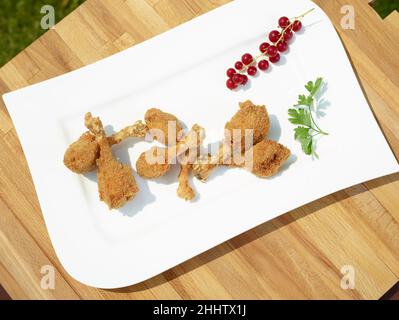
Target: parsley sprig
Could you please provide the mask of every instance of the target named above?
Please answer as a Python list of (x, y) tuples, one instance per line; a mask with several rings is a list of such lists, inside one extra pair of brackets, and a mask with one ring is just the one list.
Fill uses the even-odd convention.
[(292, 124), (299, 125), (294, 130), (294, 136), (301, 144), (303, 152), (308, 155), (313, 155), (318, 158), (314, 148), (315, 144), (314, 138), (319, 135), (329, 135), (325, 131), (321, 130), (317, 124), (313, 116), (313, 105), (316, 100), (315, 96), (323, 85), (323, 78), (317, 78), (315, 82), (309, 81), (305, 86), (305, 87), (309, 94), (307, 95), (299, 95), (297, 104), (292, 108), (288, 110), (289, 120)]

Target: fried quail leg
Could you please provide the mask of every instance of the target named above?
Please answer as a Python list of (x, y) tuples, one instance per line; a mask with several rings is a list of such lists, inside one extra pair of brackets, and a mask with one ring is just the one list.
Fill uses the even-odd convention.
[(171, 164), (180, 156), (190, 149), (198, 147), (203, 139), (204, 131), (199, 125), (194, 125), (190, 131), (179, 143), (172, 147), (168, 148), (153, 147), (149, 150), (141, 154), (136, 163), (136, 169), (138, 174), (143, 178), (152, 179), (161, 177), (171, 168)]
[[(176, 158), (178, 159), (181, 154), (179, 146), (175, 149), (157, 148), (152, 148), (148, 151), (140, 155), (136, 165), (137, 172), (143, 177), (151, 179), (158, 178), (164, 175), (171, 167), (170, 160)], [(183, 138), (182, 132), (182, 128), (178, 119), (173, 115), (154, 108), (147, 111), (145, 115), (145, 119), (146, 123), (149, 128), (151, 134), (153, 129), (159, 129), (162, 136), (158, 137), (154, 134), (154, 138), (169, 146), (174, 145)], [(195, 193), (189, 184), (189, 178), (191, 169), (191, 165), (187, 164), (182, 164), (179, 176), (179, 184), (177, 192), (178, 196), (186, 200), (191, 200), (195, 197)], [(164, 162), (149, 163), (146, 161), (147, 157), (152, 155), (154, 159), (159, 155), (163, 155)], [(198, 155), (198, 151), (191, 160), (192, 162)], [(168, 129), (171, 124), (171, 126), (172, 131)], [(189, 150), (192, 146), (188, 146)], [(175, 152), (177, 156), (173, 156)]]
[[(290, 156), (290, 150), (284, 146), (274, 141), (268, 140), (262, 140), (245, 153), (245, 162), (238, 165), (232, 162), (231, 166), (240, 167), (245, 167), (259, 177), (267, 177), (275, 174)], [(193, 166), (193, 173), (196, 178), (202, 181), (206, 181), (214, 168), (220, 165), (225, 165), (221, 151), (216, 157), (207, 156), (209, 158), (201, 159), (197, 159)]]
[[(67, 168), (76, 173), (86, 173), (95, 169), (97, 160), (99, 156), (99, 147), (94, 136), (90, 132), (86, 132), (76, 141), (69, 146), (64, 155), (64, 163)], [(147, 126), (141, 121), (137, 121), (132, 125), (127, 127), (107, 138), (110, 146), (117, 144), (130, 137), (144, 137), (148, 131)]]
[(193, 200), (195, 197), (195, 193), (192, 187), (190, 186), (189, 181), (190, 174), (192, 165), (188, 164), (182, 164), (180, 172), (178, 178), (179, 183), (177, 191), (177, 195), (181, 198), (186, 200), (187, 201)]
[[(193, 172), (196, 178), (202, 181), (206, 181), (213, 169), (215, 169), (218, 165), (230, 163), (228, 159), (232, 160), (232, 155), (235, 153), (240, 154), (245, 152), (246, 137), (250, 134), (253, 134), (251, 147), (261, 141), (265, 139), (269, 131), (270, 123), (268, 113), (265, 106), (256, 106), (249, 100), (239, 104), (240, 108), (229, 121), (225, 124), (225, 138), (219, 151), (219, 154), (212, 157), (209, 154), (207, 157), (197, 159), (193, 165)], [(238, 129), (238, 137), (235, 136), (237, 132)], [(250, 132), (246, 132), (246, 130), (251, 130)]]
[[(145, 121), (151, 132), (155, 129), (160, 130), (163, 136), (160, 137), (154, 134), (154, 138), (160, 142), (166, 145), (174, 145), (180, 140), (182, 132), (182, 127), (178, 119), (172, 114), (161, 111), (160, 109), (152, 108), (147, 111), (145, 115)], [(168, 125), (174, 126), (176, 129), (169, 132)], [(169, 136), (170, 133), (173, 136)], [(170, 128), (173, 129), (173, 127)]]
[(178, 178), (178, 183), (177, 195), (181, 198), (187, 201), (193, 200), (196, 195), (194, 189), (190, 185), (190, 177), (192, 169), (192, 165), (196, 159), (200, 156), (200, 144), (198, 144), (196, 149), (190, 149), (184, 154), (185, 160), (178, 157), (178, 161), (179, 161), (181, 165), (181, 169)]
[(104, 201), (110, 209), (118, 208), (122, 207), (125, 203), (131, 199), (137, 194), (139, 190), (130, 167), (119, 162), (113, 156), (110, 145), (104, 131), (102, 123), (99, 118), (93, 118), (91, 114), (87, 113), (85, 117), (85, 125), (95, 137), (95, 138), (100, 150), (100, 155), (97, 160), (98, 172), (98, 184), (100, 200)]

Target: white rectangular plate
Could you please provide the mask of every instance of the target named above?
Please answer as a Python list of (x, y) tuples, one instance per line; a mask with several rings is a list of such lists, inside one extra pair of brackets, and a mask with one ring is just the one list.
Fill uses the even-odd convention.
[[(372, 114), (355, 76), (339, 38), (328, 18), (315, 4), (307, 0), (237, 0), (152, 39), (94, 64), (56, 78), (7, 94), (3, 98), (12, 117), (28, 161), (50, 237), (59, 259), (71, 276), (88, 285), (105, 288), (115, 288), (134, 284), (162, 272), (259, 224), (326, 195), (361, 182), (398, 171), (398, 165)], [(141, 191), (137, 198), (118, 211), (109, 212), (105, 204), (99, 201), (95, 173), (84, 176), (71, 173), (63, 164), (64, 150), (85, 131), (83, 116), (88, 111), (101, 118), (109, 133), (141, 119), (148, 108), (157, 107), (174, 114), (188, 126), (198, 123), (206, 129), (209, 142), (216, 142), (222, 137), (224, 124), (238, 109), (238, 102), (247, 100), (266, 105), (271, 116), (271, 132), (270, 137), (289, 147), (293, 154), (279, 174), (269, 179), (260, 179), (241, 169), (220, 170), (205, 184), (194, 181), (199, 197), (194, 203), (187, 203), (176, 196), (177, 168), (158, 181), (146, 181), (136, 176)], [(225, 89), (226, 71), (244, 52), (256, 52), (259, 44), (265, 40), (267, 32), (275, 28), (280, 15), (297, 16), (311, 8), (317, 9), (304, 19), (305, 31), (298, 34), (280, 64), (272, 66), (271, 71), (256, 78), (247, 89), (234, 92)], [(319, 119), (321, 127), (331, 134), (319, 141), (317, 151), (321, 159), (314, 160), (304, 155), (293, 137), (293, 125), (288, 122), (287, 110), (294, 104), (305, 83), (321, 75), (327, 82), (325, 116)], [(114, 148), (115, 153), (122, 161), (134, 164), (139, 154), (150, 147), (149, 142), (131, 141)]]

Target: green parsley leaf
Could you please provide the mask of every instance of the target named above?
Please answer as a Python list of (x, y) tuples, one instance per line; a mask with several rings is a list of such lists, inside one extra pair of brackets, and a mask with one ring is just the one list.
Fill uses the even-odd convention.
[(302, 108), (297, 108), (299, 109), (289, 109), (288, 111), (289, 117), (290, 115), (289, 121), (293, 124), (297, 124), (306, 126), (311, 127), (311, 119), (309, 111)]
[(314, 96), (318, 91), (321, 87), (323, 79), (320, 76), (315, 82), (313, 89), (312, 87), (311, 95)]
[(307, 97), (304, 95), (299, 95), (298, 97), (298, 101), (296, 105), (294, 106), (302, 106), (307, 104)]
[(310, 94), (307, 98), (305, 95), (299, 95), (298, 97), (298, 101), (296, 105), (293, 106), (306, 106), (310, 107), (312, 104), (314, 100), (313, 96), (311, 95)]
[(308, 155), (312, 153), (312, 137), (310, 133), (311, 128), (309, 128), (300, 126), (294, 129), (295, 135), (295, 139), (299, 141), (300, 141), (301, 145), (302, 145), (302, 149), (304, 153)]
[(294, 138), (301, 143), (301, 146), (304, 153), (308, 155), (314, 155), (318, 160), (318, 156), (314, 150), (314, 137), (318, 135), (328, 135), (326, 132), (322, 131), (316, 123), (312, 114), (312, 106), (315, 100), (314, 96), (322, 86), (323, 80), (320, 76), (315, 82), (310, 81), (304, 86), (309, 93), (308, 97), (303, 94), (299, 95), (297, 104), (292, 108), (288, 110), (289, 120), (293, 125), (299, 125), (294, 130)]
[(314, 86), (312, 81), (309, 81), (305, 86), (305, 87), (309, 93), (311, 93), (313, 89)]
[(300, 139), (301, 144), (303, 152), (307, 155), (311, 155), (313, 152), (313, 141), (312, 136), (309, 136), (303, 139)]
[(309, 132), (310, 128), (306, 127), (299, 126), (294, 129), (295, 135), (295, 139), (303, 139), (309, 136), (310, 135)]

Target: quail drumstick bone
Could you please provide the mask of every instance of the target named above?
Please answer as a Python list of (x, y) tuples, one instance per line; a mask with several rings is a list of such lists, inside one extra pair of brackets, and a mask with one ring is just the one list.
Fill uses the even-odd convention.
[(177, 195), (181, 198), (187, 201), (193, 200), (195, 197), (195, 192), (191, 186), (190, 187), (189, 179), (192, 166), (191, 164), (183, 164), (182, 163), (180, 172), (178, 178), (179, 183), (177, 191)]

